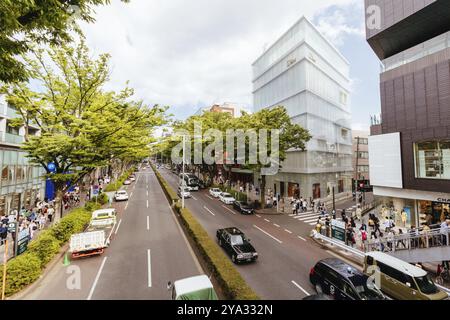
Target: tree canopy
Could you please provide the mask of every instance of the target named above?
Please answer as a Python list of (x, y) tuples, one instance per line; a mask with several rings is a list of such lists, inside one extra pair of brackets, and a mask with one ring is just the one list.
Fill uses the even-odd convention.
[[(23, 81), (27, 80), (28, 76), (26, 65), (20, 58), (20, 55), (28, 52), (33, 44), (57, 45), (66, 44), (72, 40), (71, 31), (78, 30), (76, 23), (77, 19), (87, 22), (93, 22), (94, 6), (109, 4), (111, 0), (1, 0), (0, 5), (0, 81), (6, 82)], [(129, 2), (129, 0), (121, 0), (124, 2)]]

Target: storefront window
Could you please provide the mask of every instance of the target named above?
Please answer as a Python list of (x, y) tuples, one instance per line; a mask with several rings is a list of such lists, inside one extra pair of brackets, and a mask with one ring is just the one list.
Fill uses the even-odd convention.
[(2, 172), (2, 181), (8, 181), (8, 167), (6, 164), (4, 167), (3, 165)]
[(447, 141), (433, 141), (417, 143), (415, 146), (416, 168), (416, 175), (418, 178), (439, 179), (450, 179), (450, 141), (446, 140)]

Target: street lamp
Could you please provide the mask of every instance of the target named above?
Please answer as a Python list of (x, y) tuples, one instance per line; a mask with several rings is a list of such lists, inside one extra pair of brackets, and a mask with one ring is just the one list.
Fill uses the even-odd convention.
[(15, 221), (15, 228), (14, 247), (14, 257), (18, 256), (17, 255), (18, 246), (18, 242), (19, 220), (21, 208), (21, 199), (23, 190), (20, 186), (16, 188), (16, 192), (19, 196), (18, 203), (18, 208)]
[(182, 196), (182, 209), (186, 208), (185, 207), (185, 198), (184, 193), (185, 189), (185, 143), (186, 137), (187, 136), (183, 135), (183, 155), (182, 172), (182, 186), (181, 184), (182, 190), (181, 194)]

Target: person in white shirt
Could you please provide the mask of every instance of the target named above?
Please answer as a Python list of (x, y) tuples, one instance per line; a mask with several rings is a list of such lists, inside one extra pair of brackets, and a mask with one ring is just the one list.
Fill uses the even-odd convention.
[(46, 218), (44, 214), (41, 214), (39, 218), (39, 230), (40, 230), (44, 229), (46, 222)]
[(448, 225), (450, 224), (450, 220), (443, 221), (440, 227), (440, 231), (443, 245), (447, 245), (447, 241), (449, 230), (449, 229)]

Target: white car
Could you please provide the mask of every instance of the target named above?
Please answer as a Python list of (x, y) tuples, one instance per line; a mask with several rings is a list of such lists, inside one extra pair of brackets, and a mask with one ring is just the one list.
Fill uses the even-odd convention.
[(222, 192), (220, 189), (216, 188), (212, 188), (209, 190), (209, 194), (213, 197), (215, 198), (219, 198), (219, 197)]
[(130, 185), (131, 184), (131, 180), (127, 179), (128, 180), (125, 180), (123, 184), (126, 185)]
[(231, 194), (223, 192), (219, 195), (219, 200), (228, 205), (232, 204), (236, 201), (234, 197)]
[(188, 188), (180, 186), (178, 189), (178, 195), (181, 199), (183, 197), (186, 198), (191, 198), (191, 194)]
[(133, 182), (134, 181), (136, 180), (136, 177), (133, 175), (128, 178), (128, 179)]
[(125, 201), (129, 200), (129, 198), (128, 193), (124, 190), (120, 190), (116, 192), (114, 196), (116, 202), (117, 201)]

